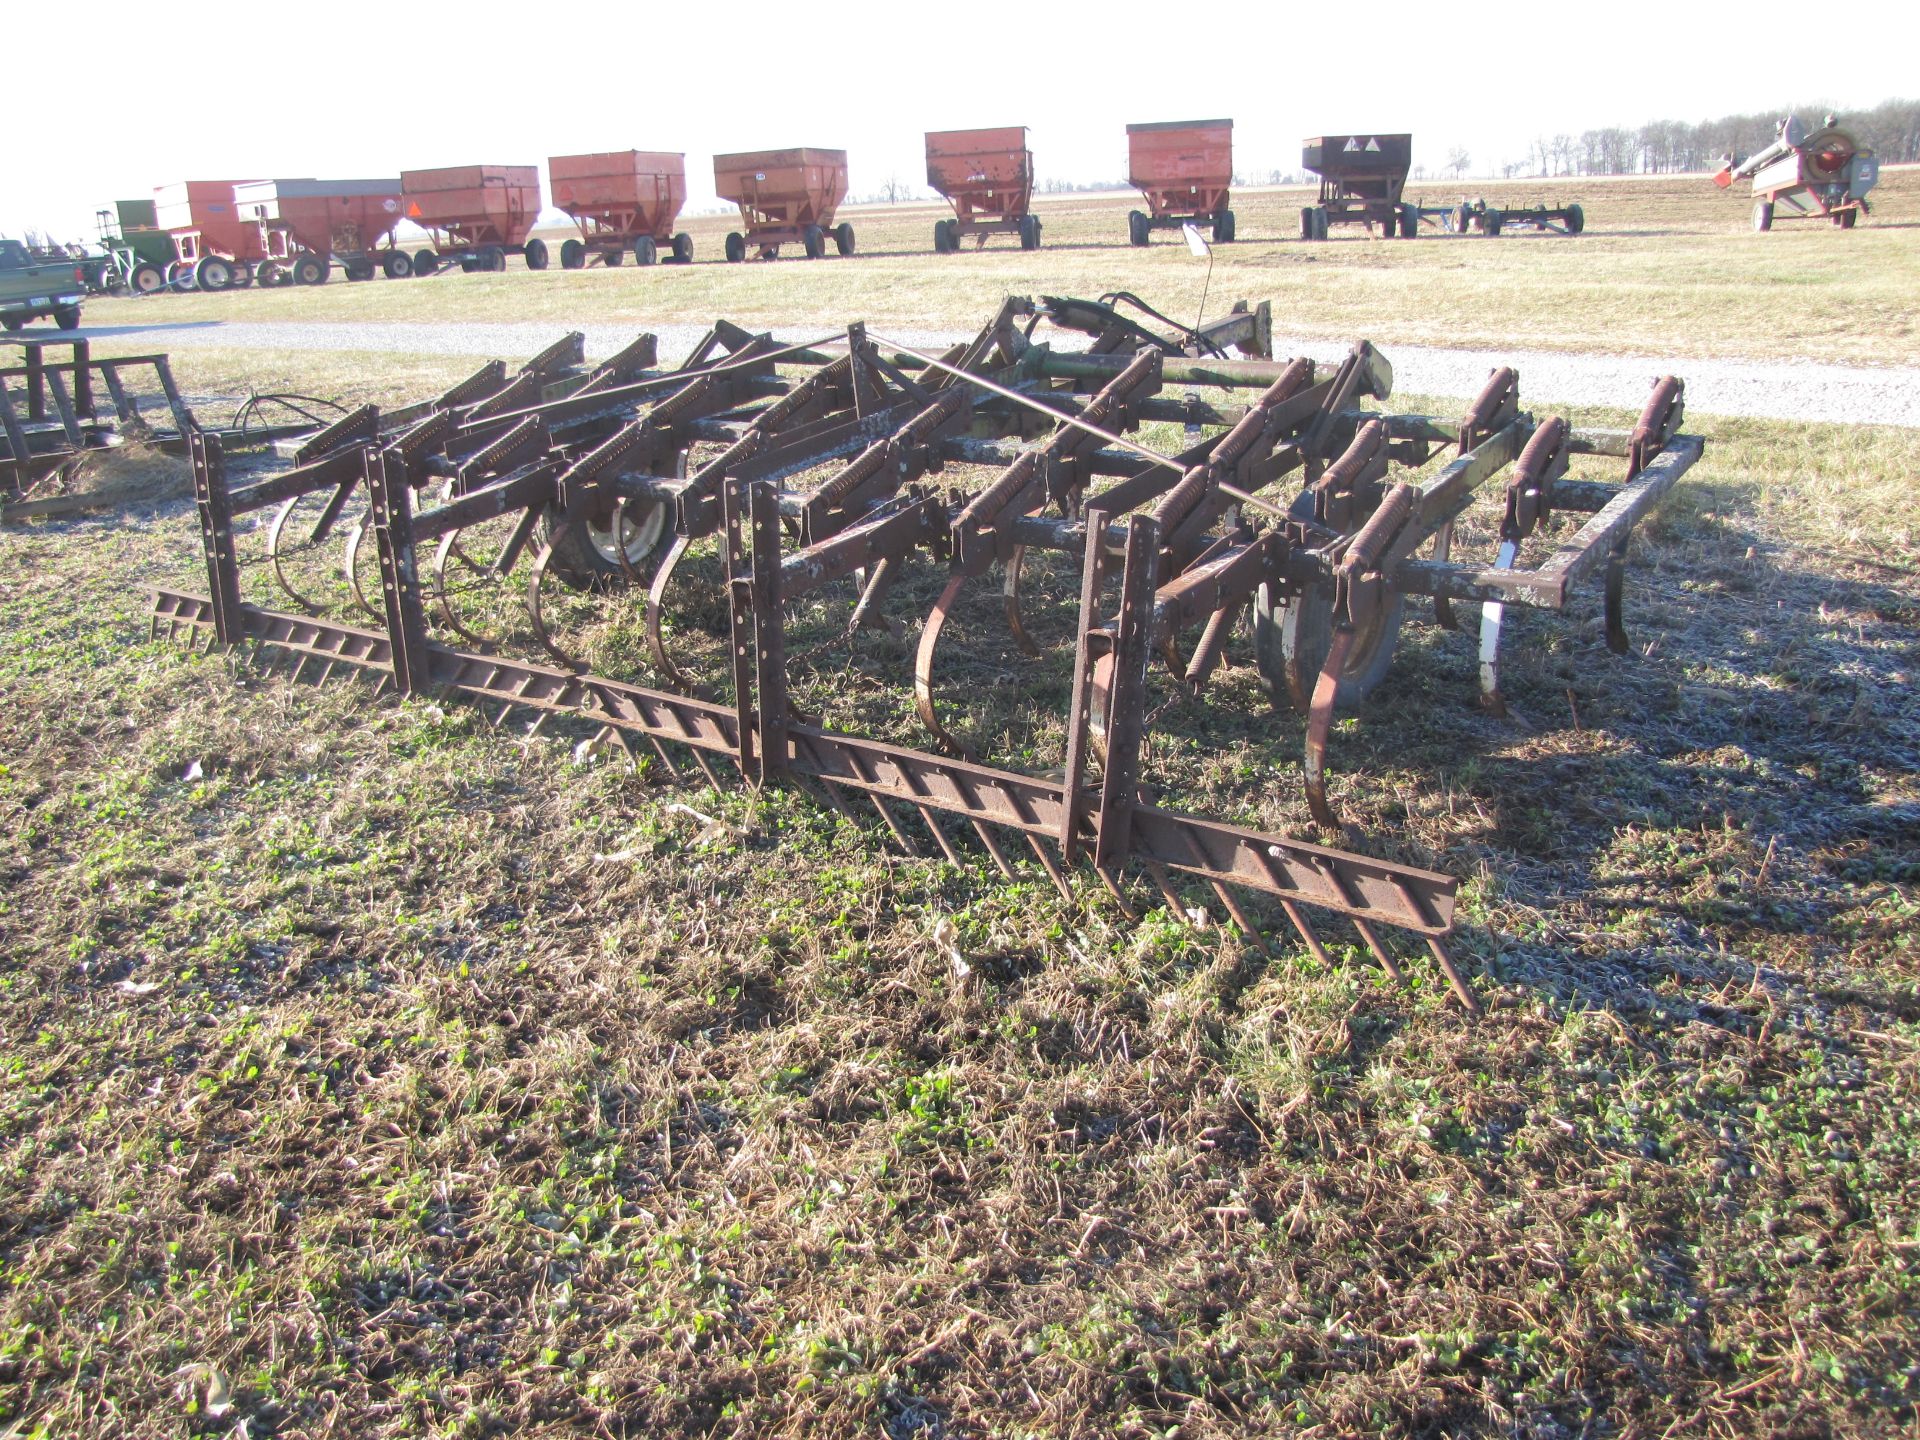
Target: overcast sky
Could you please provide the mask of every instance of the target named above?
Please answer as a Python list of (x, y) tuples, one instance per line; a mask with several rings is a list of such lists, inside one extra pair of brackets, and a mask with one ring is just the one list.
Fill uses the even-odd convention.
[(169, 19), (149, 1), (97, 0), (83, 10), (49, 4), (12, 4), (3, 23), (10, 132), (0, 194), (0, 235), (35, 228), (62, 238), (92, 238), (94, 210), (176, 179), (375, 177), (448, 164), (545, 162), (547, 155), (635, 148), (686, 152), (691, 207), (713, 206), (712, 152), (808, 145), (848, 150), (854, 194), (874, 192), (891, 176), (924, 185), (923, 131), (1025, 123), (1041, 176), (1085, 181), (1124, 175), (1127, 122), (1232, 117), (1241, 173), (1296, 170), (1303, 136), (1361, 130), (1414, 132), (1416, 161), (1436, 168), (1460, 145), (1479, 174), (1525, 154), (1531, 137), (1662, 118), (1696, 120), (1787, 103), (1870, 104), (1920, 88), (1920, 7), (1907, 0), (1850, 9), (1762, 3), (1395, 3), (1005, 3), (886, 4), (865, 0), (659, 0), (583, 3), (340, 4), (320, 7), (191, 7)]

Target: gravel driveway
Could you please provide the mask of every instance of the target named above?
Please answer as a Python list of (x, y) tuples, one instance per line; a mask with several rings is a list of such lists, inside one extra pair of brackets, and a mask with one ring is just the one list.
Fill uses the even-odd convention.
[[(1509, 363), (1520, 371), (1523, 394), (1531, 404), (1600, 405), (1637, 409), (1654, 377), (1673, 369), (1687, 382), (1687, 407), (1693, 413), (1778, 419), (1920, 426), (1920, 368), (1847, 366), (1827, 363), (1581, 355), (1546, 351), (1491, 351), (1383, 344), (1395, 370), (1396, 390), (1410, 394), (1467, 398), (1478, 392), (1492, 366)], [(204, 347), (417, 354), (513, 358), (533, 353), (557, 337), (557, 327), (538, 323), (455, 323), (433, 324), (202, 322), (198, 323), (92, 327), (83, 332), (98, 338), (144, 335), (170, 350)], [(1275, 336), (1276, 353), (1336, 362), (1347, 350), (1342, 342)], [(889, 340), (918, 348), (948, 345), (971, 334), (889, 327), (879, 332)], [(634, 336), (630, 327), (584, 326), (589, 357), (610, 354)], [(656, 326), (663, 358), (683, 356), (704, 333), (698, 326)], [(822, 328), (777, 330), (777, 337), (788, 341), (815, 340), (829, 331)]]

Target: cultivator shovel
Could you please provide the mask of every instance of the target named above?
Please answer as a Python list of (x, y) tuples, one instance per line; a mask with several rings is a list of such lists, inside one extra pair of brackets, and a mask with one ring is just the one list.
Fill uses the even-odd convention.
[[(1342, 916), (1387, 971), (1404, 975), (1392, 934), (1418, 936), (1465, 1007), (1478, 1007), (1443, 943), (1454, 927), (1454, 881), (1436, 872), (1178, 812), (1154, 802), (1155, 659), (1183, 692), (1202, 693), (1250, 616), (1254, 657), (1277, 701), (1306, 717), (1302, 783), (1314, 818), (1333, 827), (1326, 763), (1334, 713), (1365, 698), (1385, 677), (1410, 594), (1432, 595), (1442, 624), (1453, 602), (1480, 601), (1481, 702), (1502, 708), (1498, 649), (1507, 605), (1564, 608), (1574, 586), (1604, 561), (1608, 638), (1624, 647), (1620, 582), (1630, 532), (1702, 452), (1700, 440), (1680, 434), (1681, 384), (1662, 380), (1632, 433), (1580, 430), (1521, 410), (1518, 376), (1501, 369), (1460, 419), (1388, 413), (1392, 367), (1363, 341), (1336, 367), (1223, 355), (1264, 346), (1265, 307), (1223, 332), (1154, 331), (1106, 301), (1009, 300), (971, 340), (931, 354), (856, 326), (802, 345), (719, 323), (678, 369), (660, 369), (649, 338), (628, 347), (616, 372), (583, 370), (575, 338), (515, 377), (498, 364), (437, 399), (392, 415), (361, 411), (301, 446), (285, 472), (231, 485), (218, 436), (192, 447), (210, 593), (156, 592), (155, 626), (296, 655), (296, 671), (372, 670), (401, 694), (465, 692), (494, 710), (566, 716), (651, 752), (670, 777), (689, 759), (711, 784), (728, 768), (753, 784), (794, 783), (848, 816), (870, 809), (901, 845), (964, 864), (973, 843), (1005, 874), (1022, 844), (1064, 894), (1074, 867), (1092, 868), (1123, 906), (1136, 870), (1184, 917), (1196, 882), (1252, 937), (1270, 905), (1319, 960), (1330, 958), (1313, 916)], [(1008, 636), (1023, 655), (1044, 656), (1023, 608), (1023, 581), (1036, 555), (1079, 579), (1060, 766), (1043, 777), (987, 764), (982, 737), (956, 726), (943, 690), (979, 699), (979, 685), (939, 683), (964, 593), (997, 571)], [(905, 638), (914, 604), (928, 604), (912, 645), (913, 714), (935, 747), (923, 750), (827, 723), (805, 697), (833, 707), (847, 687), (817, 663), (875, 629), (882, 650)], [(644, 644), (619, 662), (652, 673), (617, 679), (555, 617), (598, 597), (596, 613), (631, 617)], [(293, 510), (305, 506), (302, 546), (324, 545), (350, 509), (364, 512), (337, 541), (347, 578), (298, 589), (282, 560)], [(1480, 490), (1507, 475), (1497, 551), (1486, 569), (1453, 559), (1454, 528)], [(244, 596), (235, 521), (270, 507), (265, 568), (301, 613), (270, 609)], [(1561, 513), (1589, 517), (1532, 568), (1521, 559)], [(473, 588), (504, 596), (518, 579), (524, 632), (504, 602), (481, 618), (463, 608)], [(1575, 457), (1624, 459), (1622, 483), (1568, 478)], [(852, 586), (850, 618), (818, 635), (826, 597)], [(1185, 445), (1171, 454), (1143, 442), (1172, 425)]]

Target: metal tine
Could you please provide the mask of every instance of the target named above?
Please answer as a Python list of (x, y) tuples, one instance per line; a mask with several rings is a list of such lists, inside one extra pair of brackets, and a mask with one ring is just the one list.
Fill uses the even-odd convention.
[(725, 788), (700, 749), (694, 748), (692, 752), (695, 761), (711, 788), (717, 792)]
[(1440, 966), (1453, 992), (1470, 1015), (1477, 1018), (1483, 1013), (1482, 1007), (1463, 977), (1459, 973), (1447, 951), (1439, 939), (1430, 936), (1426, 938), (1429, 949)]
[(908, 854), (919, 857), (925, 852), (909, 837), (883, 802), (871, 790), (865, 793), (875, 810), (879, 813), (891, 832)]
[(831, 780), (821, 776), (820, 783), (831, 807), (841, 816), (851, 823), (858, 823), (857, 818), (846, 802), (842, 788)]
[(1400, 965), (1387, 950), (1369, 922), (1359, 916), (1351, 916), (1351, 921), (1367, 946), (1389, 976), (1404, 985), (1406, 977)]
[(1074, 900), (1072, 891), (1055, 859), (1038, 837), (1029, 832), (1022, 831), (1026, 839), (1062, 898), (1070, 903)]
[(917, 804), (914, 807), (919, 813), (949, 862), (958, 869), (964, 870), (968, 868), (965, 861), (948, 838), (932, 810), (925, 805)]
[(1160, 893), (1169, 911), (1182, 923), (1187, 923), (1187, 910), (1181, 898), (1172, 885), (1169, 873), (1165, 865), (1157, 860), (1147, 860), (1144, 866)]
[(1283, 898), (1280, 902), (1282, 909), (1312, 956), (1321, 965), (1331, 967), (1332, 960), (1323, 943), (1306, 915), (1294, 901)]
[(1003, 878), (1014, 879), (1016, 873), (993, 835), (990, 827), (980, 819), (970, 817), (971, 823), (983, 846), (994, 861)]
[(1209, 883), (1231, 918), (1235, 926), (1242, 931), (1249, 940), (1265, 954), (1272, 954), (1271, 947), (1265, 935), (1248, 915), (1228, 887), (1218, 880), (1209, 878)]
[(1094, 869), (1125, 918), (1130, 922), (1139, 919), (1138, 913), (1117, 879), (1108, 866), (1094, 865)]
[(680, 770), (675, 764), (658, 737), (648, 734), (646, 737), (653, 751), (658, 757), (671, 780), (678, 782), (683, 778)]

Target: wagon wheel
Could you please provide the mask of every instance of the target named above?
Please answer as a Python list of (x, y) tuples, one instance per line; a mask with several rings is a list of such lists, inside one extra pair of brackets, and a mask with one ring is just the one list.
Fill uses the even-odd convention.
[[(1041, 247), (1041, 222), (1037, 216), (1027, 215), (1021, 217), (1019, 223), (1019, 238), (1022, 249), (1032, 251)], [(1229, 231), (1232, 223), (1229, 219)]]
[(651, 266), (657, 263), (658, 249), (656, 239), (649, 234), (635, 238), (633, 247), (636, 263), (641, 266)]
[(807, 225), (802, 232), (802, 241), (805, 255), (809, 259), (823, 258), (825, 253), (826, 239), (825, 233), (818, 225)]
[(603, 266), (612, 267), (618, 267), (624, 263), (625, 255), (625, 250), (615, 245), (613, 248), (599, 251)]
[(674, 235), (671, 243), (672, 255), (675, 262), (682, 264), (692, 264), (694, 256), (694, 247), (692, 238), (687, 232), (679, 232)]
[(933, 229), (933, 235), (934, 253), (939, 254), (945, 254), (950, 252), (947, 236), (947, 221), (941, 220), (935, 222)]
[(562, 269), (570, 271), (583, 268), (585, 261), (585, 246), (579, 239), (568, 239), (562, 243), (560, 251), (560, 261)]
[(391, 279), (402, 279), (409, 278), (413, 272), (413, 262), (404, 251), (390, 250), (382, 257), (382, 268), (386, 276)]
[(527, 268), (532, 271), (544, 271), (549, 266), (549, 249), (545, 242), (537, 238), (531, 238), (526, 243), (523, 250), (523, 255)]
[(72, 304), (56, 306), (53, 316), (56, 326), (63, 331), (78, 329), (81, 317), (81, 306)]
[(167, 286), (178, 293), (187, 293), (195, 288), (194, 270), (192, 265), (177, 260), (169, 265), (166, 274)]
[(1584, 230), (1584, 213), (1582, 207), (1576, 203), (1569, 206), (1566, 213), (1566, 222), (1568, 233), (1575, 236), (1582, 234)]
[(130, 289), (135, 293), (142, 295), (150, 295), (158, 292), (166, 287), (166, 278), (161, 268), (150, 262), (142, 262), (133, 269), (130, 279)]
[(435, 251), (422, 249), (413, 255), (413, 273), (417, 276), (430, 276), (436, 273), (440, 264), (439, 257)]
[(849, 257), (855, 254), (855, 232), (850, 222), (842, 222), (833, 230), (833, 237), (838, 254), (843, 257)]
[(727, 235), (724, 244), (724, 253), (727, 263), (739, 263), (745, 260), (746, 248), (744, 237), (735, 231)]
[(247, 288), (253, 285), (256, 277), (256, 268), (253, 264), (246, 262), (238, 262), (235, 267), (233, 284), (239, 288)]
[(1149, 218), (1144, 212), (1135, 209), (1128, 214), (1129, 242), (1132, 246), (1141, 247), (1149, 244), (1151, 228)]

